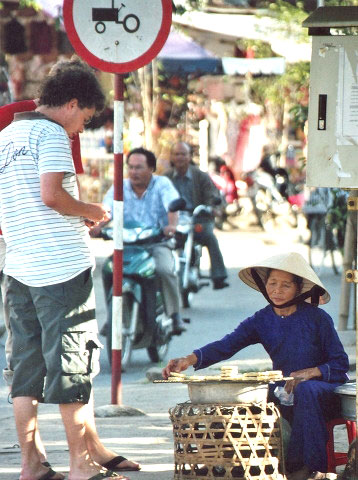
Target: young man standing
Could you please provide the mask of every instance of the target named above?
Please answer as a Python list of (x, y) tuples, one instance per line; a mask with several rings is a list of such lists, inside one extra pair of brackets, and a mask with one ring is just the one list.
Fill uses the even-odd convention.
[(98, 369), (98, 344), (91, 270), (93, 263), (87, 243), (86, 218), (96, 223), (106, 219), (106, 211), (101, 205), (79, 202), (76, 178), (71, 152), (69, 137), (82, 131), (85, 125), (104, 104), (104, 96), (96, 77), (89, 69), (69, 68), (47, 78), (42, 87), (37, 111), (15, 115), (14, 122), (0, 133), (0, 221), (7, 248), (5, 268), (7, 301), (10, 307), (10, 320), (13, 333), (13, 361), (15, 373), (12, 388), (15, 419), (22, 456), (21, 480), (63, 478), (43, 465), (37, 451), (34, 438), (37, 420), (37, 405), (39, 401), (59, 404), (68, 441), (70, 456), (69, 480), (109, 478), (114, 475), (92, 461), (87, 449), (85, 438), (85, 418), (92, 387), (91, 378)]

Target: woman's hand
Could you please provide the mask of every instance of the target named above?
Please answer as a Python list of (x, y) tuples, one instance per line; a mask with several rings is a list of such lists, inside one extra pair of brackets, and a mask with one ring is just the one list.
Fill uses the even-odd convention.
[(183, 357), (172, 359), (168, 362), (167, 366), (162, 370), (162, 375), (164, 379), (168, 379), (168, 376), (169, 378), (171, 372), (173, 372), (180, 373), (180, 372), (197, 363), (197, 359), (196, 355), (193, 353), (185, 357)]
[(310, 368), (304, 369), (297, 371), (291, 372), (289, 376), (295, 378), (287, 381), (285, 385), (285, 389), (287, 393), (292, 393), (298, 384), (302, 381), (306, 381), (315, 378), (319, 378), (323, 375), (322, 374), (318, 367), (314, 367)]

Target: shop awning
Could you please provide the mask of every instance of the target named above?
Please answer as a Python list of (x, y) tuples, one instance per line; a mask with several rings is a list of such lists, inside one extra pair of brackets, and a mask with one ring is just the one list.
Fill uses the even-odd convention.
[(158, 55), (158, 59), (161, 63), (165, 71), (169, 73), (185, 74), (198, 73), (209, 74), (222, 73), (222, 64), (221, 59), (216, 57), (203, 47), (189, 37), (179, 32), (172, 30), (169, 35), (167, 40), (162, 49)]
[(288, 62), (310, 61), (311, 57), (311, 40), (305, 41), (301, 38), (304, 31), (300, 25), (291, 24), (289, 29), (281, 22), (268, 16), (260, 17), (254, 15), (236, 14), (217, 14), (195, 11), (191, 11), (181, 15), (173, 15), (173, 25), (179, 25), (184, 28), (188, 35), (200, 44), (204, 45), (213, 53), (221, 57), (228, 57), (233, 55), (238, 39), (246, 39), (259, 40), (267, 42), (275, 53), (283, 57)]
[(224, 57), (222, 60), (222, 65), (223, 73), (230, 75), (244, 75), (248, 73), (255, 75), (282, 75), (285, 71), (285, 59), (281, 57), (265, 58), (236, 58)]

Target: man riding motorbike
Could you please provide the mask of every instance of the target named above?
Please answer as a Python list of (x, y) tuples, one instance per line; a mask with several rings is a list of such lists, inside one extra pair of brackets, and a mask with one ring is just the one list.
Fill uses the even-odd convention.
[[(148, 227), (161, 227), (165, 236), (169, 238), (173, 236), (175, 232), (179, 213), (169, 211), (169, 204), (179, 196), (171, 181), (165, 177), (153, 175), (156, 168), (156, 158), (153, 153), (143, 148), (136, 148), (128, 153), (127, 162), (129, 178), (124, 180), (123, 186), (124, 204), (124, 223), (137, 222)], [(165, 242), (151, 246), (151, 252), (155, 260), (156, 269), (164, 302), (164, 306), (167, 316), (173, 320), (173, 335), (179, 335), (187, 329), (180, 316), (179, 305), (180, 298), (178, 280), (175, 270), (175, 263), (170, 247)], [(102, 203), (112, 211), (113, 205), (114, 188), (112, 184)], [(98, 236), (103, 224), (91, 230), (91, 236)]]
[[(203, 172), (191, 163), (191, 148), (186, 142), (178, 142), (172, 147), (171, 154), (171, 163), (174, 168), (165, 174), (172, 180), (174, 185), (186, 202), (186, 209), (193, 210), (199, 205), (207, 205), (211, 206), (215, 205), (218, 198), (220, 198), (220, 194), (207, 173)], [(195, 241), (207, 247), (209, 253), (211, 265), (211, 276), (213, 284), (213, 289), (221, 289), (228, 286), (227, 277), (227, 273), (219, 246), (218, 241), (213, 232), (214, 224), (214, 219), (203, 221), (203, 231), (195, 234)]]

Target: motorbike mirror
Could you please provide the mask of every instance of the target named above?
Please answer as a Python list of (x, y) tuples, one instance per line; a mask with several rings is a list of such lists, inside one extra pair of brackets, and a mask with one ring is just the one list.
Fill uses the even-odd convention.
[(186, 203), (185, 199), (181, 197), (181, 198), (176, 199), (169, 203), (169, 211), (171, 212), (175, 212), (180, 210), (184, 210)]

